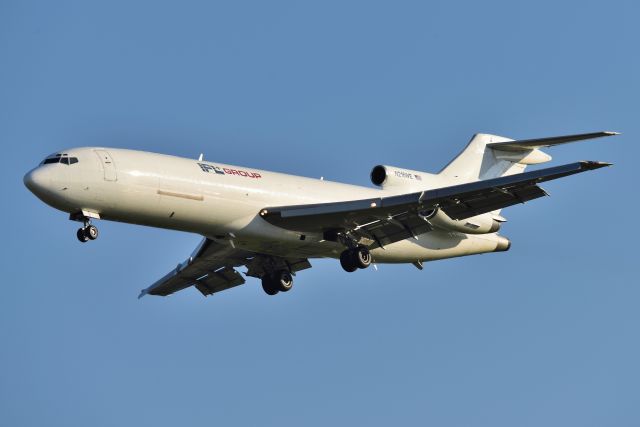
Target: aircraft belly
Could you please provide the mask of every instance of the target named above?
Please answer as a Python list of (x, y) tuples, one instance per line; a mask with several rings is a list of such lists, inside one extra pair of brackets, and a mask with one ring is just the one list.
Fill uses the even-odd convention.
[(325, 241), (321, 234), (303, 234), (288, 230), (272, 225), (259, 216), (255, 214), (255, 210), (251, 210), (251, 214), (240, 217), (224, 225), (225, 233), (217, 233), (214, 229), (203, 233), (206, 237), (216, 240), (225, 240), (239, 248), (259, 253), (285, 257), (307, 257), (311, 258), (326, 257), (338, 257), (344, 248), (338, 243)]
[(337, 244), (332, 242), (299, 242), (291, 241), (261, 240), (259, 241), (240, 238), (233, 241), (233, 243), (236, 247), (253, 252), (287, 258), (338, 258), (340, 253), (344, 248)]
[(435, 260), (483, 253), (492, 252), (496, 249), (498, 243), (495, 234), (479, 235), (472, 235), (450, 232), (433, 231), (418, 236), (418, 240), (412, 239), (403, 240), (381, 248), (373, 249), (372, 254), (375, 261), (383, 263), (400, 263)]
[[(491, 252), (495, 251), (498, 244), (496, 234), (478, 235), (471, 235), (434, 231), (419, 236), (419, 240), (409, 239), (371, 250), (375, 263), (405, 263), (419, 261), (428, 261)], [(266, 226), (257, 234), (239, 231), (235, 237), (227, 239), (238, 247), (247, 250), (276, 256), (289, 257), (324, 258), (338, 258), (345, 248), (340, 244), (323, 240), (322, 236), (306, 235), (304, 240), (300, 240), (299, 234), (280, 229), (276, 227), (269, 233), (265, 233)]]

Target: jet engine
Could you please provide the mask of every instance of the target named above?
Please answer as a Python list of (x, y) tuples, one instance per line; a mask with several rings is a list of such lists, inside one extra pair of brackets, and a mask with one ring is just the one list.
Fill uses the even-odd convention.
[(384, 189), (396, 188), (419, 189), (423, 189), (429, 186), (429, 181), (434, 180), (435, 175), (423, 172), (398, 168), (397, 167), (382, 165), (378, 165), (373, 168), (370, 175), (371, 180), (374, 185), (381, 187)]

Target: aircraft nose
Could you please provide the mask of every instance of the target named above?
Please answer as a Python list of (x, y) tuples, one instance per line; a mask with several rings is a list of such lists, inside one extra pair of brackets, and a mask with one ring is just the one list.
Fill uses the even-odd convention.
[(40, 168), (35, 168), (26, 174), (23, 179), (25, 186), (33, 193), (37, 195), (43, 193), (50, 185), (51, 180), (49, 174), (45, 171)]

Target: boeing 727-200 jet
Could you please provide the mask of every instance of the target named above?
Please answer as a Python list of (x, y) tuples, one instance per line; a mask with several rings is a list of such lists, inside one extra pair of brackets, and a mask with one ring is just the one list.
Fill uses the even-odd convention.
[(511, 241), (497, 233), (504, 219), (500, 209), (548, 195), (539, 185), (543, 182), (603, 167), (609, 163), (583, 161), (525, 172), (527, 166), (547, 162), (552, 159), (541, 148), (587, 139), (610, 136), (616, 132), (599, 132), (537, 139), (517, 140), (486, 134), (476, 134), (462, 152), (437, 174), (381, 165), (373, 167), (370, 177), (375, 189), (206, 161), (124, 149), (89, 147), (66, 149), (47, 157), (23, 178), (27, 188), (48, 205), (70, 214), (70, 219), (83, 222), (76, 235), (81, 242), (97, 239), (99, 230), (90, 221), (102, 219), (196, 233), (205, 237), (189, 258), (140, 293), (165, 296), (192, 286), (205, 296), (243, 284), (245, 280), (237, 267), (247, 267), (244, 275), (261, 279), (263, 290), (270, 295), (291, 290), (296, 272), (311, 268), (310, 258), (335, 258), (348, 273), (369, 267), (373, 263), (409, 263), (421, 270), (425, 261), (509, 250)]

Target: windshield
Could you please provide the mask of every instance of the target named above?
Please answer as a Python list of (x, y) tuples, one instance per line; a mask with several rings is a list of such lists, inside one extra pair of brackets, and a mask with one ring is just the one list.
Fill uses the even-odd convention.
[(44, 164), (61, 163), (67, 165), (71, 165), (77, 163), (79, 161), (77, 157), (69, 157), (67, 153), (64, 153), (60, 154), (55, 154), (55, 156), (48, 157), (40, 164)]

